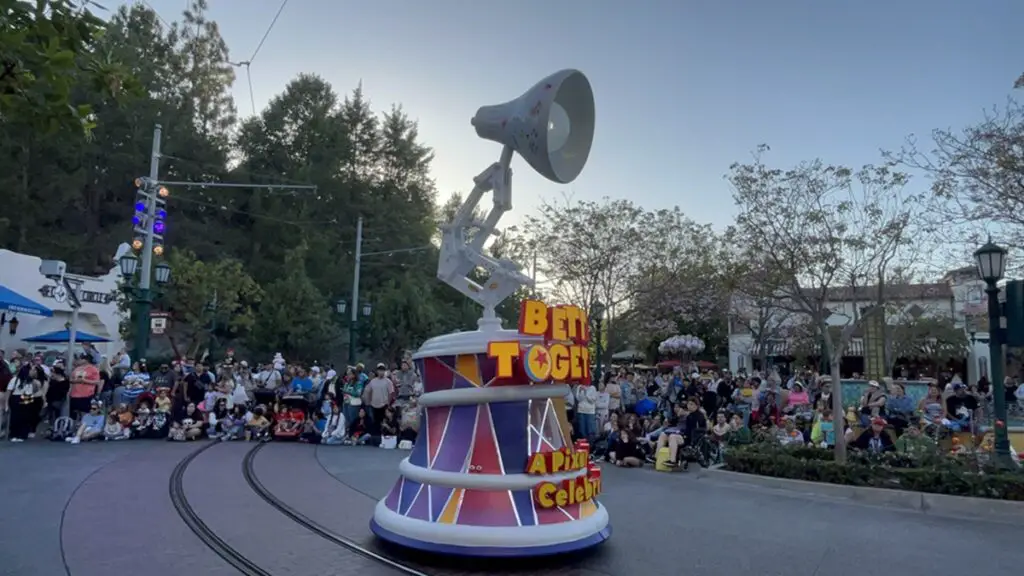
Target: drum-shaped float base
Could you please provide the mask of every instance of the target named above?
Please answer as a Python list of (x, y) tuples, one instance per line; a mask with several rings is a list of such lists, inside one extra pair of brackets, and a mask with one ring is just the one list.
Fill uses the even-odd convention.
[(556, 524), (514, 527), (486, 527), (435, 523), (403, 516), (391, 510), (381, 500), (376, 507), (370, 527), (376, 536), (397, 545), (436, 554), (475, 557), (529, 557), (553, 555), (577, 551), (598, 545), (610, 537), (611, 531), (607, 510), (595, 501), (597, 509), (592, 515), (580, 520)]

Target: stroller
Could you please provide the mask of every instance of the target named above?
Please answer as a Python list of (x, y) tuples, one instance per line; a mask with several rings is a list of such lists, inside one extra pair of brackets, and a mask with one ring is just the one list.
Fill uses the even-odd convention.
[(280, 399), (274, 418), (273, 439), (298, 439), (302, 433), (307, 414), (309, 410), (309, 401), (307, 397), (302, 395), (288, 395)]

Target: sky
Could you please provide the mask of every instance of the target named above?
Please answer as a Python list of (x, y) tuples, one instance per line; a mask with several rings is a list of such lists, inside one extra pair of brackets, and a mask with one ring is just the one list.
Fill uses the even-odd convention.
[[(546, 181), (520, 159), (513, 161), (513, 214), (501, 222), (507, 226), (564, 192), (577, 199), (627, 198), (651, 210), (679, 205), (692, 219), (724, 228), (735, 212), (725, 173), (731, 163), (748, 161), (755, 146), (766, 142), (773, 150), (765, 161), (781, 168), (815, 158), (852, 167), (880, 161), (880, 149), (897, 149), (909, 134), (927, 136), (933, 129), (960, 128), (980, 120), (985, 110), (1005, 102), (1024, 67), (1024, 38), (1018, 33), (1024, 12), (1022, 0), (702, 0), (648, 0), (637, 2), (602, 0), (519, 0), (512, 2), (457, 0), (289, 0), (251, 66), (253, 97), (258, 111), (299, 73), (318, 73), (344, 95), (361, 83), (374, 108), (383, 112), (398, 103), (419, 124), (422, 140), (436, 151), (433, 172), (442, 202), (452, 191), (468, 192), (473, 177), (499, 158), (500, 145), (477, 138), (469, 122), (478, 107), (514, 99), (544, 76), (564, 68), (577, 68), (590, 78), (596, 101), (596, 132), (589, 161), (579, 178), (567, 186)], [(281, 5), (281, 0), (209, 0), (208, 18), (216, 20), (235, 60), (249, 60)], [(187, 0), (147, 0), (164, 20), (178, 20)], [(240, 115), (253, 114), (249, 88), (242, 70), (233, 91)], [(924, 187), (928, 183), (919, 177), (910, 185)]]

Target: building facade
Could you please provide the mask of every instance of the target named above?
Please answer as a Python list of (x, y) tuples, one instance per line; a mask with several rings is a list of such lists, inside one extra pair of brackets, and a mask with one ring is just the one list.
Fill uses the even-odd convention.
[[(68, 300), (55, 293), (56, 282), (42, 275), (39, 270), (42, 258), (0, 249), (0, 285), (53, 310), (53, 317), (41, 317), (24, 314), (7, 314), (6, 319), (17, 318), (17, 334), (10, 335), (7, 323), (0, 332), (0, 348), (6, 351), (23, 350), (33, 353), (37, 352), (63, 354), (67, 349), (67, 343), (29, 343), (23, 339), (67, 329), (71, 319), (72, 312)], [(75, 331), (84, 332), (110, 340), (110, 343), (96, 343), (97, 350), (109, 356), (124, 347), (119, 334), (119, 327), (123, 316), (118, 310), (116, 299), (119, 277), (119, 268), (112, 259), (110, 272), (102, 276), (86, 276), (67, 274), (68, 278), (80, 281), (79, 297), (81, 305)]]
[[(976, 271), (973, 267), (951, 271), (937, 283), (886, 286), (887, 315), (885, 321), (892, 326), (925, 318), (948, 320), (956, 330), (962, 330), (967, 346), (965, 362), (967, 374), (960, 374), (971, 381), (989, 373), (987, 311), (983, 282), (978, 279)], [(737, 300), (732, 305), (729, 330), (729, 361), (731, 370), (752, 370), (758, 358), (791, 358), (799, 355), (793, 348), (803, 345), (807, 349), (806, 316), (775, 308), (763, 301), (760, 306)], [(838, 331), (855, 320), (863, 310), (872, 306), (877, 300), (877, 288), (869, 286), (855, 290), (845, 287), (830, 289), (827, 296), (832, 314), (827, 321), (832, 331)], [(863, 330), (854, 333), (844, 353), (844, 363), (879, 352), (868, 349), (870, 341)], [(811, 356), (819, 354), (820, 347), (813, 343)]]

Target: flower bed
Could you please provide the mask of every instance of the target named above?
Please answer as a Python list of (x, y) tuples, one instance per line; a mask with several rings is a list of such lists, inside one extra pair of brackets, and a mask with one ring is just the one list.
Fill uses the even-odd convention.
[(850, 452), (847, 464), (837, 464), (830, 450), (806, 447), (787, 447), (768, 444), (755, 444), (730, 449), (724, 456), (725, 468), (729, 471), (773, 477), (835, 484), (907, 490), (939, 494), (1019, 501), (1024, 501), (1024, 471), (998, 471), (979, 467), (976, 460), (965, 458), (937, 457), (915, 458), (902, 454), (884, 454), (879, 457)]

